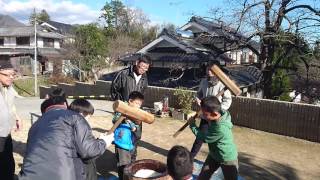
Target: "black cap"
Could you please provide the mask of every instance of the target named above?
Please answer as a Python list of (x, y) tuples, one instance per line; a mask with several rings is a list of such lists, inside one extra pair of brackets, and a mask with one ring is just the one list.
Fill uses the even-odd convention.
[(0, 70), (9, 69), (14, 69), (13, 65), (11, 64), (10, 60), (0, 60)]

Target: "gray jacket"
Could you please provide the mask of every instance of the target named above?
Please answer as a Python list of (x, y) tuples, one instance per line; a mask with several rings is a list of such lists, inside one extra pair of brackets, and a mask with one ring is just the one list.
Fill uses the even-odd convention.
[(6, 137), (10, 134), (13, 127), (15, 123), (15, 118), (14, 120), (15, 114), (15, 109), (14, 100), (17, 95), (17, 93), (12, 86), (11, 86), (7, 88), (0, 85), (0, 117), (1, 115), (0, 122), (0, 137)]
[[(210, 96), (216, 96), (220, 91), (224, 89), (225, 86), (219, 80), (218, 83), (214, 86), (208, 86), (208, 82), (207, 78), (205, 78), (201, 80), (198, 91), (197, 92), (197, 97), (200, 99)], [(221, 97), (217, 97), (221, 103), (221, 108), (224, 110), (228, 110), (230, 107), (232, 102), (232, 98), (231, 94), (229, 90), (226, 90)]]
[(57, 109), (52, 109), (45, 113), (30, 129), (28, 136), (27, 146), (22, 168), (20, 174), (20, 180), (85, 180), (85, 172), (83, 160), (88, 160), (100, 156), (105, 152), (106, 144), (103, 140), (95, 139), (92, 134), (92, 130), (86, 120), (82, 116), (75, 112), (69, 110), (56, 108)]

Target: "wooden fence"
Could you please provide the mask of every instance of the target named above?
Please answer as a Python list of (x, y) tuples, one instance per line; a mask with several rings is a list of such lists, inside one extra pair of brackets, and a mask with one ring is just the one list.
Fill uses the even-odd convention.
[(230, 111), (232, 116), (232, 120), (234, 124), (250, 128), (269, 132), (308, 140), (316, 142), (320, 142), (320, 107), (312, 105), (292, 103), (279, 101), (260, 99), (240, 97), (234, 97)]
[[(320, 142), (320, 106), (309, 105), (270, 100), (241, 97), (233, 97), (233, 101), (230, 110), (232, 116), (232, 120), (235, 125), (237, 125), (278, 134), (283, 135), (290, 136), (316, 142)], [(81, 95), (85, 96), (92, 95), (109, 95), (111, 82), (105, 81), (97, 81), (97, 84), (76, 83), (75, 85), (59, 84), (57, 86), (63, 88), (67, 95)], [(153, 107), (153, 103), (156, 101), (161, 101), (165, 96), (169, 96), (169, 103), (170, 107), (174, 107), (177, 103), (177, 99), (173, 94), (176, 89), (149, 86), (145, 95), (145, 106)], [(50, 91), (51, 87), (40, 87), (40, 97), (42, 98)]]

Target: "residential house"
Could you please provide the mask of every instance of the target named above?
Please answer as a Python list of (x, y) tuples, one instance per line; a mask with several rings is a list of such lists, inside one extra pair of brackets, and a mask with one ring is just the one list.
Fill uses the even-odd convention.
[(50, 30), (63, 35), (64, 37), (64, 39), (63, 39), (65, 43), (73, 43), (75, 39), (75, 34), (74, 29), (75, 31), (75, 26), (73, 25), (68, 24), (55, 21), (49, 20), (50, 21), (41, 23), (41, 26), (44, 27), (49, 28)]
[(218, 22), (209, 21), (199, 17), (192, 17), (188, 23), (179, 28), (183, 31), (191, 31), (194, 37), (194, 40), (204, 46), (214, 50), (219, 53), (223, 53), (230, 58), (234, 60), (231, 64), (252, 64), (257, 62), (258, 58), (257, 54), (258, 54), (260, 47), (259, 43), (253, 40), (248, 40), (246, 37), (236, 30), (226, 25), (222, 22)]
[[(54, 32), (61, 34), (64, 36), (61, 47), (65, 49), (68, 49), (68, 46), (73, 43), (75, 42), (75, 30), (76, 26), (55, 21), (50, 20), (46, 22), (43, 22), (40, 24), (42, 27)], [(66, 75), (70, 75), (76, 77), (74, 78), (79, 78), (79, 68), (71, 63), (71, 60), (68, 59), (68, 56), (64, 56), (66, 57), (62, 60), (62, 72)]]
[(9, 16), (0, 15), (0, 60), (11, 60), (18, 70), (19, 69), (22, 74), (32, 74), (33, 70), (34, 57), (35, 51), (35, 42), (37, 43), (37, 53), (38, 73), (44, 73), (48, 71), (53, 71), (55, 64), (61, 64), (61, 59), (63, 56), (64, 50), (61, 46), (62, 41), (64, 37), (62, 34), (49, 30), (41, 26), (37, 26), (36, 30), (37, 34), (37, 39), (35, 40), (35, 30), (34, 26), (28, 26), (21, 23)]
[(223, 66), (223, 70), (241, 87), (244, 95), (251, 97), (262, 97), (260, 86), (262, 75), (261, 71), (254, 66), (250, 66), (258, 61), (257, 53), (259, 52), (259, 43), (252, 41), (247, 42), (245, 37), (231, 28), (197, 17), (192, 17), (189, 22), (175, 32), (171, 32), (165, 29), (159, 34), (157, 38), (133, 54), (121, 57), (120, 60), (125, 64), (130, 64), (141, 54), (146, 54), (150, 56), (152, 60), (152, 68), (150, 69), (149, 76), (153, 85), (171, 87), (183, 86), (191, 88), (195, 88), (199, 84), (200, 78), (205, 75), (205, 68), (208, 63), (216, 62)]

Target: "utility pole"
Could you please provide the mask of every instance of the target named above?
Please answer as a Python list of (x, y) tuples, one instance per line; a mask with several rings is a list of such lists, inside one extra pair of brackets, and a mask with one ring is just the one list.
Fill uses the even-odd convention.
[(34, 9), (34, 80), (35, 78), (34, 83), (34, 93), (36, 97), (38, 92), (37, 77), (37, 28), (36, 30), (37, 26), (37, 16), (35, 8)]

